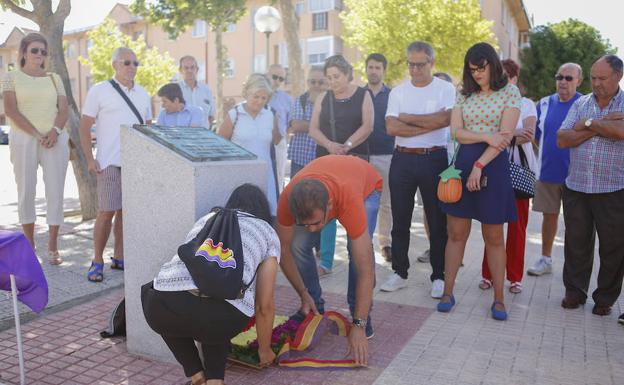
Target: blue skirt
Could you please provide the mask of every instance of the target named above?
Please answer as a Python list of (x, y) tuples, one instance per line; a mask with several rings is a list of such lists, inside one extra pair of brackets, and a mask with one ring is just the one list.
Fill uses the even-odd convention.
[(446, 214), (457, 217), (474, 219), (485, 224), (500, 224), (517, 221), (517, 215), (514, 192), (511, 183), (508, 155), (507, 150), (503, 151), (482, 170), (482, 175), (487, 176), (487, 186), (479, 191), (471, 192), (467, 190), (466, 183), (474, 164), (481, 156), (488, 146), (486, 143), (476, 143), (474, 144), (461, 144), (457, 155), (455, 167), (461, 171), (463, 189), (461, 199), (457, 203), (451, 204), (440, 202), (441, 208)]

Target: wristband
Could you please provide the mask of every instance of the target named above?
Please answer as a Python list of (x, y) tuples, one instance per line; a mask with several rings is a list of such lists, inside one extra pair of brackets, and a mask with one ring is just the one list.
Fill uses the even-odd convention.
[(58, 128), (60, 127), (54, 126), (53, 125), (53, 130), (55, 130), (58, 136), (59, 135), (62, 133), (62, 129)]
[(482, 163), (477, 160), (476, 162), (475, 160), (474, 167), (475, 167), (481, 170), (485, 167)]

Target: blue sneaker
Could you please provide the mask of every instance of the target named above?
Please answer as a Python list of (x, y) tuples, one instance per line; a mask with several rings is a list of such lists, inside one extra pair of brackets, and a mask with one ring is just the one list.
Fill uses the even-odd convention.
[(455, 304), (455, 300), (453, 295), (451, 294), (444, 294), (441, 298), (442, 301), (445, 298), (449, 298), (450, 302), (444, 302), (440, 301), (437, 306), (437, 310), (440, 312), (448, 312), (452, 309)]
[(504, 308), (504, 303), (495, 300), (491, 307), (492, 318), (496, 320), (503, 321), (507, 320), (507, 312), (504, 310), (497, 310), (495, 305), (499, 304), (503, 306)]

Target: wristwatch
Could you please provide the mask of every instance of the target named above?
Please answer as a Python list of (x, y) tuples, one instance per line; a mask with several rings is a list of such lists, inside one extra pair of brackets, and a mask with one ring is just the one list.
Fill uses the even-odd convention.
[(364, 328), (365, 328), (367, 324), (367, 320), (364, 319), (354, 318), (352, 322), (353, 325), (357, 327)]
[(590, 118), (586, 120), (584, 124), (585, 126), (585, 127), (589, 128), (593, 122), (593, 120), (594, 119)]
[(56, 126), (53, 126), (53, 128), (57, 134), (58, 135), (60, 135), (62, 132), (62, 130)]

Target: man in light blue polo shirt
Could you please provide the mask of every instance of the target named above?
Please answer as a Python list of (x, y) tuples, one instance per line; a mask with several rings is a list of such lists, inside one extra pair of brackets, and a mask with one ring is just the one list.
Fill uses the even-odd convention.
[(201, 125), (209, 128), (216, 116), (216, 107), (214, 97), (212, 92), (208, 85), (198, 82), (197, 77), (199, 68), (196, 60), (193, 56), (187, 55), (180, 59), (179, 69), (182, 79), (178, 83), (182, 90), (183, 96), (187, 105), (199, 107), (203, 111), (205, 123)]
[(271, 82), (274, 91), (271, 99), (268, 105), (276, 112), (279, 131), (282, 136), (282, 140), (275, 147), (275, 154), (277, 173), (277, 181), (280, 191), (283, 189), (284, 183), (287, 154), (287, 134), (288, 124), (290, 120), (290, 114), (293, 102), (293, 98), (285, 91), (279, 88), (285, 83), (286, 77), (286, 71), (280, 64), (274, 64), (270, 66), (267, 75)]
[(542, 232), (542, 254), (527, 271), (528, 275), (539, 276), (552, 273), (552, 248), (557, 231), (563, 188), (568, 171), (569, 163), (569, 148), (557, 148), (557, 133), (569, 110), (576, 100), (582, 95), (576, 91), (583, 79), (581, 66), (575, 63), (566, 63), (559, 68), (555, 76), (557, 92), (541, 99), (537, 105), (538, 122), (535, 137), (539, 142), (539, 151), (538, 170), (532, 209), (537, 212), (543, 213)]
[(159, 125), (167, 126), (188, 127), (203, 127), (206, 123), (203, 112), (199, 107), (191, 106), (186, 103), (179, 85), (175, 83), (169, 83), (159, 89), (158, 95), (161, 99), (162, 109), (158, 117), (157, 121)]

